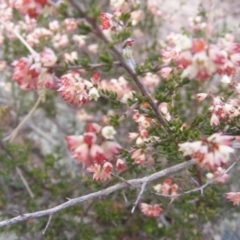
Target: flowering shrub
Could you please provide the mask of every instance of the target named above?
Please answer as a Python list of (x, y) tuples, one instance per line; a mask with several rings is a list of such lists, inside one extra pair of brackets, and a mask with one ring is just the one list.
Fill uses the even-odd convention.
[[(214, 23), (213, 18), (219, 17), (213, 7), (201, 5), (197, 15), (189, 15), (188, 24), (171, 32), (167, 26), (173, 21), (157, 0), (139, 1), (110, 0), (96, 3), (92, 1), (3, 0), (0, 4), (0, 40), (1, 50), (0, 71), (2, 75), (0, 102), (0, 148), (1, 172), (0, 185), (4, 192), (0, 198), (1, 217), (0, 228), (25, 221), (20, 227), (8, 228), (11, 233), (26, 239), (40, 238), (44, 233), (47, 239), (199, 239), (208, 223), (214, 225), (215, 217), (226, 207), (231, 208), (229, 201), (236, 205), (240, 202), (239, 192), (233, 181), (239, 159), (237, 152), (240, 140), (239, 122), (240, 118), (240, 105), (239, 98), (240, 44), (238, 39), (219, 23)], [(48, 215), (48, 220), (42, 218)]]

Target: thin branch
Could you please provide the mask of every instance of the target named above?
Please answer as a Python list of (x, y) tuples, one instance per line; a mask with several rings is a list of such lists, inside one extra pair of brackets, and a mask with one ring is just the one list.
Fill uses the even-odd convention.
[[(32, 55), (37, 55), (35, 56), (39, 55), (27, 42), (17, 31), (12, 28), (11, 29), (11, 30), (16, 36), (23, 44), (28, 50)], [(5, 23), (5, 27), (7, 27), (7, 26)]]
[(193, 192), (200, 191), (201, 193), (201, 195), (203, 195), (203, 191), (206, 187), (210, 185), (220, 178), (225, 174), (229, 172), (236, 164), (236, 162), (233, 162), (230, 166), (229, 168), (228, 168), (221, 174), (217, 177), (211, 180), (206, 182), (205, 184), (200, 187), (184, 192), (184, 194), (189, 194)]
[(161, 64), (163, 65), (158, 65), (151, 67), (153, 68), (143, 70), (139, 72), (139, 75), (151, 72), (157, 72), (166, 67), (170, 67), (169, 66), (168, 64)]
[(47, 134), (46, 135), (47, 131), (44, 131), (36, 126), (37, 125), (32, 122), (28, 122), (27, 125), (37, 134), (42, 137), (52, 145), (55, 146), (59, 145), (58, 144), (58, 143), (55, 139), (51, 137), (49, 133)]
[[(78, 70), (91, 68), (92, 69), (97, 69), (105, 66), (109, 66), (110, 64), (104, 63), (98, 63), (94, 64), (89, 64), (86, 66), (79, 65), (71, 66), (67, 66), (67, 69), (70, 70)], [(43, 66), (44, 68), (53, 69), (63, 68), (65, 66), (58, 64), (60, 65), (55, 64), (57, 65), (49, 66)], [(117, 61), (115, 61), (111, 63), (111, 65), (117, 66), (121, 66), (121, 63)]]
[(138, 204), (139, 201), (142, 195), (145, 190), (147, 182), (144, 182), (141, 187), (141, 189), (139, 193), (136, 201), (134, 202), (133, 207), (131, 211), (132, 215), (134, 213), (135, 209)]
[(50, 224), (52, 217), (52, 215), (50, 215), (48, 219), (47, 223), (42, 233), (43, 236), (46, 232)]
[[(38, 99), (31, 110), (27, 115), (13, 131), (10, 136), (4, 139), (4, 140), (8, 140), (9, 138), (9, 143), (12, 143), (16, 137), (17, 135), (20, 130), (24, 125), (31, 117), (41, 102), (42, 100), (42, 95), (40, 94)], [(31, 198), (34, 198), (34, 195), (27, 181), (24, 177), (20, 168), (18, 167), (16, 167), (16, 170), (23, 183), (29, 194)]]
[(29, 113), (26, 116), (13, 131), (10, 135), (3, 139), (3, 141), (5, 141), (9, 140), (10, 143), (12, 143), (16, 137), (19, 131), (24, 125), (31, 117), (41, 102), (42, 100), (42, 95), (40, 94), (36, 102)]
[(174, 198), (182, 196), (186, 194), (190, 194), (194, 192), (200, 191), (202, 196), (203, 194), (204, 189), (215, 182), (225, 174), (229, 172), (236, 164), (237, 163), (236, 161), (234, 162), (224, 171), (217, 177), (211, 180), (206, 182), (205, 184), (201, 186), (184, 192), (179, 194), (173, 195), (175, 196), (170, 195), (155, 193), (157, 192), (150, 191), (150, 193), (152, 193), (156, 195), (165, 197)]
[(34, 195), (30, 188), (28, 183), (24, 177), (20, 168), (18, 167), (16, 167), (16, 170), (22, 181), (29, 194), (31, 198), (34, 198)]
[(191, 166), (195, 164), (196, 160), (195, 161), (194, 159), (189, 161), (181, 163), (172, 167), (163, 170), (142, 178), (129, 180), (126, 182), (119, 183), (117, 184), (102, 190), (98, 191), (94, 193), (91, 193), (81, 197), (70, 199), (66, 202), (55, 207), (49, 209), (36, 212), (23, 214), (19, 216), (6, 220), (0, 222), (0, 227), (2, 227), (12, 225), (17, 223), (22, 222), (28, 219), (40, 218), (40, 217), (52, 215), (67, 208), (86, 201), (106, 196), (114, 192), (122, 189), (125, 188), (130, 185), (136, 185), (143, 184), (147, 182), (153, 181), (161, 177), (164, 177), (170, 174), (178, 172)]

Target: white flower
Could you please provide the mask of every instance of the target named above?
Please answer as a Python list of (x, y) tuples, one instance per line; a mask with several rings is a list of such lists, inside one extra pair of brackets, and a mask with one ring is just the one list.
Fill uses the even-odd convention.
[(76, 51), (69, 53), (65, 53), (63, 56), (63, 57), (65, 61), (65, 62), (70, 63), (74, 63), (74, 61), (78, 59), (78, 56)]
[(231, 78), (229, 76), (225, 75), (221, 78), (221, 82), (225, 84), (227, 84), (231, 83)]
[(207, 179), (211, 180), (212, 178), (213, 180), (214, 176), (212, 173), (208, 172), (206, 175)]
[(176, 35), (176, 38), (174, 42), (175, 42), (176, 48), (176, 49), (180, 51), (185, 50), (187, 50), (191, 48), (192, 47), (192, 43), (190, 38), (185, 35), (179, 34), (180, 35)]
[(94, 100), (97, 101), (100, 96), (98, 90), (95, 88), (91, 88), (91, 89), (88, 94), (90, 100)]
[(115, 134), (116, 134), (116, 133), (115, 129), (111, 126), (106, 126), (104, 127), (103, 127), (101, 132), (103, 137), (107, 139), (113, 139)]
[(117, 8), (121, 7), (125, 2), (125, 0), (110, 0), (110, 4), (114, 9)]
[(162, 185), (160, 184), (156, 184), (158, 185), (153, 186), (153, 189), (158, 193), (160, 193), (162, 188)]

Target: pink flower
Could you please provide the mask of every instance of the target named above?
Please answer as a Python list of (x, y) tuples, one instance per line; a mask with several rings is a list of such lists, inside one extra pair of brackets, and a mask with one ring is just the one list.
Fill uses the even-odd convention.
[(160, 79), (159, 75), (151, 73), (147, 73), (146, 76), (143, 77), (142, 80), (144, 84), (149, 90), (150, 92), (154, 92), (154, 91), (159, 84), (160, 80)]
[(209, 57), (215, 64), (220, 65), (224, 65), (227, 60), (228, 57), (227, 52), (224, 51), (219, 49), (216, 47), (210, 47), (209, 50)]
[(116, 163), (116, 166), (119, 171), (121, 170), (125, 170), (126, 169), (126, 165), (125, 161), (121, 160), (123, 159), (118, 159)]
[(45, 66), (50, 67), (54, 65), (57, 61), (57, 58), (53, 51), (49, 48), (45, 48), (44, 51), (43, 50), (40, 54), (41, 58), (41, 63)]
[(220, 122), (218, 116), (217, 115), (213, 113), (210, 120), (210, 125), (213, 126), (219, 126)]
[(184, 69), (188, 67), (188, 66), (192, 64), (192, 53), (191, 55), (190, 51), (184, 51), (186, 52), (181, 52), (178, 57), (177, 60), (177, 64), (178, 68)]
[(90, 146), (96, 142), (97, 141), (97, 137), (95, 133), (91, 132), (87, 132), (83, 134), (83, 139), (86, 144)]
[(240, 201), (240, 192), (230, 192), (225, 194), (228, 201), (232, 201), (233, 203), (233, 205), (239, 205)]
[(110, 179), (112, 170), (113, 168), (112, 169), (112, 164), (108, 162), (105, 162), (103, 166), (103, 167), (99, 164), (96, 163), (87, 168), (88, 171), (94, 173), (93, 178), (93, 180), (100, 181), (105, 181), (109, 179)]
[(167, 121), (170, 121), (171, 120), (171, 116), (168, 110), (168, 104), (164, 102), (162, 102), (159, 106), (158, 108), (162, 113), (164, 117), (165, 117)]
[(231, 62), (236, 66), (240, 66), (240, 53), (235, 53), (237, 54), (232, 54), (230, 57)]
[(90, 123), (86, 125), (85, 131), (88, 132), (99, 133), (101, 129), (100, 125), (99, 125), (96, 123)]
[(145, 203), (141, 203), (140, 206), (141, 212), (145, 215), (151, 217), (156, 217), (161, 216), (159, 215), (163, 212), (162, 211), (161, 207), (157, 204), (153, 205), (150, 205)]
[(165, 80), (169, 80), (172, 72), (173, 70), (173, 68), (169, 67), (165, 67), (160, 70), (161, 77), (167, 79)]
[(101, 29), (103, 30), (107, 30), (111, 28), (112, 28), (113, 24), (112, 19), (112, 14), (106, 13), (102, 13), (100, 16), (101, 25)]
[(231, 43), (226, 49), (226, 51), (230, 54), (240, 53), (240, 44), (236, 43)]
[(128, 137), (131, 141), (132, 140), (136, 139), (139, 135), (139, 133), (131, 132), (128, 133)]
[(93, 162), (89, 155), (90, 150), (88, 145), (85, 143), (84, 143), (80, 145), (72, 152), (71, 156), (72, 158), (76, 158), (79, 163), (82, 163), (83, 167), (87, 167), (93, 164)]
[(19, 12), (23, 14), (24, 15), (29, 15), (29, 17), (33, 18), (37, 18), (37, 17), (41, 12), (43, 8), (47, 3), (47, 0), (15, 0), (11, 0), (10, 3), (11, 6), (19, 10)]
[(233, 63), (229, 60), (226, 60), (225, 64), (224, 65), (219, 67), (217, 70), (218, 73), (220, 74), (224, 74), (228, 76), (230, 76), (234, 74), (236, 70), (236, 68)]
[(192, 43), (192, 50), (191, 48), (192, 52), (193, 52), (195, 53), (203, 51), (205, 48), (205, 43), (203, 39), (194, 39)]
[(200, 141), (192, 142), (188, 142), (181, 144), (179, 144), (179, 151), (182, 151), (184, 156), (189, 155), (190, 155), (199, 162), (199, 163), (201, 167), (205, 167), (207, 169), (215, 169), (218, 167), (222, 167), (226, 165), (230, 159), (230, 154), (234, 152), (234, 150), (231, 146), (231, 142), (234, 138), (230, 136), (225, 136), (220, 133), (216, 133), (207, 138), (204, 138)]
[(98, 162), (96, 163), (102, 164), (107, 158), (104, 152), (104, 151), (99, 145), (93, 144), (90, 149), (90, 156), (93, 162)]
[(40, 75), (41, 69), (41, 64), (39, 63), (34, 63), (33, 55), (28, 57), (24, 57), (14, 61), (12, 64), (13, 68), (14, 66), (12, 77), (13, 80), (19, 84), (22, 89), (27, 89), (25, 90), (32, 89), (37, 89), (38, 87), (38, 79)]
[(141, 149), (135, 149), (131, 151), (131, 156), (135, 163), (141, 165), (145, 162), (146, 157), (144, 151)]
[(110, 174), (113, 170), (113, 165), (109, 162), (105, 162), (103, 165), (103, 171), (108, 174), (109, 172)]
[(95, 71), (92, 76), (91, 79), (92, 83), (95, 84), (99, 82), (100, 80), (100, 73), (99, 73)]
[(207, 93), (200, 93), (196, 95), (198, 102), (200, 102), (204, 100), (208, 95)]
[(45, 73), (43, 79), (39, 79), (41, 80), (40, 87), (41, 85), (46, 88), (51, 89), (57, 88), (58, 84), (58, 82), (61, 80), (54, 75), (55, 74)]
[(114, 156), (118, 155), (121, 152), (119, 151), (123, 148), (116, 142), (112, 141), (104, 141), (101, 146), (102, 150), (103, 149), (107, 159), (111, 159)]
[(90, 166), (90, 167), (87, 168), (88, 171), (94, 173), (93, 178), (93, 180), (100, 181), (102, 177), (101, 166), (102, 165), (98, 164), (94, 163), (96, 164)]
[(178, 57), (179, 53), (177, 50), (171, 49), (173, 50), (168, 51), (164, 50), (161, 50), (161, 54), (163, 62), (168, 63), (169, 63), (173, 60), (174, 60)]
[(178, 185), (176, 184), (172, 184), (171, 189), (171, 196), (174, 198), (176, 198), (177, 193), (178, 189)]
[(161, 187), (161, 193), (165, 195), (169, 195), (169, 192), (171, 188), (172, 184), (172, 180), (170, 178), (166, 178)]
[(66, 136), (65, 139), (67, 143), (68, 147), (68, 150), (72, 150), (76, 148), (78, 146), (83, 143), (83, 136)]

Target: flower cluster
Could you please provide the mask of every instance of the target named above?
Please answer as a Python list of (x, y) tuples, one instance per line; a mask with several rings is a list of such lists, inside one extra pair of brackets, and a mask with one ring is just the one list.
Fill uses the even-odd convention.
[(22, 89), (38, 89), (44, 87), (52, 89), (52, 88), (56, 88), (58, 83), (58, 79), (55, 75), (48, 73), (47, 74), (46, 68), (43, 68), (43, 66), (48, 67), (50, 67), (56, 63), (57, 59), (54, 53), (51, 49), (47, 48), (46, 48), (39, 54), (31, 55), (27, 57), (23, 57), (14, 61), (12, 64), (13, 68), (14, 66), (12, 77), (13, 80), (19, 84)]
[(147, 161), (148, 164), (152, 165), (154, 162), (150, 149), (147, 150), (140, 147), (146, 143), (154, 141), (158, 139), (158, 137), (154, 136), (150, 137), (148, 132), (152, 122), (152, 119), (148, 118), (144, 114), (140, 114), (138, 110), (134, 110), (133, 113), (132, 117), (134, 121), (138, 124), (138, 132), (130, 132), (129, 135), (129, 139), (131, 140), (135, 140), (136, 142), (137, 148), (133, 148), (131, 151), (131, 156), (135, 163), (141, 165), (142, 165)]
[(168, 178), (167, 179), (166, 178), (162, 184), (158, 184), (153, 187), (156, 192), (160, 194), (167, 195), (169, 195), (174, 198), (177, 194), (178, 186), (177, 184), (173, 184), (172, 181), (172, 179)]
[(160, 81), (160, 77), (156, 74), (151, 73), (147, 73), (142, 79), (142, 81), (144, 84), (148, 89), (152, 94), (158, 85), (159, 85)]
[[(82, 163), (84, 167), (88, 167), (89, 171), (94, 173), (94, 179), (99, 180), (105, 180), (109, 177), (112, 170), (112, 164), (108, 161), (111, 161), (114, 156), (118, 155), (120, 150), (121, 150), (121, 146), (117, 142), (113, 141), (116, 132), (112, 126), (106, 126), (102, 128), (96, 123), (86, 124), (85, 134), (78, 136), (66, 136), (65, 139), (68, 145), (68, 149), (71, 153), (71, 156), (76, 159), (78, 162)], [(117, 169), (121, 168), (125, 162), (122, 160), (117, 160)]]
[(149, 217), (159, 217), (162, 212), (162, 210), (160, 206), (158, 204), (152, 205), (144, 203), (141, 203), (140, 206), (140, 208), (143, 214)]
[(225, 173), (225, 170), (223, 168), (219, 167), (213, 172), (215, 173), (208, 172), (206, 175), (206, 177), (210, 180), (216, 179), (216, 182), (219, 183), (224, 184), (227, 180), (229, 177), (227, 173)]
[(225, 120), (230, 120), (240, 115), (240, 111), (239, 102), (236, 98), (236, 100), (230, 100), (227, 102), (225, 102), (218, 97), (214, 97), (216, 98), (213, 98), (212, 106), (208, 109), (211, 111), (212, 115), (210, 121), (211, 126), (217, 126), (220, 124), (220, 120), (227, 121)]
[(193, 17), (188, 18), (188, 24), (191, 29), (196, 32), (197, 31), (199, 31), (205, 29), (207, 25), (206, 22), (204, 22), (202, 17), (201, 16), (197, 16), (193, 18)]
[(184, 156), (190, 156), (198, 161), (201, 167), (205, 167), (205, 168), (210, 170), (214, 170), (219, 167), (223, 167), (229, 162), (230, 158), (230, 154), (234, 152), (234, 150), (231, 146), (231, 141), (234, 139), (230, 136), (225, 136), (220, 133), (216, 133), (207, 138), (203, 138), (201, 141), (192, 142), (188, 142), (181, 144), (179, 144), (179, 151), (182, 151)]
[(47, 0), (14, 0), (10, 0), (10, 3), (11, 7), (18, 9), (18, 10), (21, 14), (26, 15), (26, 14), (31, 17), (33, 18), (37, 18), (37, 17), (42, 11), (43, 7), (47, 4)]
[(79, 73), (74, 71), (71, 71), (61, 77), (61, 81), (62, 85), (61, 86), (58, 90), (60, 93), (63, 99), (71, 104), (79, 106), (81, 106), (91, 100), (93, 100), (97, 101), (100, 96), (98, 90), (91, 81), (89, 81), (81, 77)]
[(212, 94), (208, 93), (198, 93), (196, 97), (199, 102), (203, 101), (203, 100), (209, 96), (213, 97), (212, 98), (212, 103), (210, 108), (209, 106), (209, 109), (211, 113), (210, 125), (213, 126), (219, 126), (221, 121), (230, 121), (234, 118), (238, 116), (240, 116), (240, 110), (239, 103), (240, 103), (238, 99), (230, 99), (226, 102), (225, 102), (219, 97), (214, 97)]
[(132, 98), (133, 95), (133, 91), (132, 91), (130, 86), (126, 79), (122, 76), (117, 79), (105, 80), (105, 79), (101, 81), (99, 85), (99, 89), (102, 90), (114, 92), (116, 93), (118, 98), (123, 102), (127, 102), (127, 99)]
[(225, 45), (218, 43), (218, 45), (209, 45), (202, 39), (191, 39), (184, 35), (172, 35), (170, 39), (172, 44), (172, 47), (166, 50), (162, 50), (161, 53), (163, 61), (167, 64), (175, 62), (178, 68), (183, 70), (181, 77), (184, 78), (196, 79), (200, 81), (208, 79), (216, 73), (231, 76), (235, 73), (237, 69), (240, 65), (240, 45), (236, 43), (232, 42), (225, 43)]
[(88, 171), (92, 173), (93, 173), (93, 180), (98, 181), (105, 181), (111, 178), (111, 173), (113, 170), (113, 166), (110, 162), (106, 162), (102, 165), (96, 163), (87, 168)]

